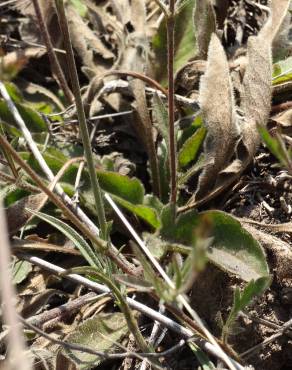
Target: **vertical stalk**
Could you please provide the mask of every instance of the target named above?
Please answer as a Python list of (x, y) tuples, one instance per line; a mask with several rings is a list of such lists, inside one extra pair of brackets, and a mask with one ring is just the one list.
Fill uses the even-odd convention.
[(177, 192), (176, 163), (176, 143), (174, 123), (174, 65), (173, 67), (174, 59), (174, 36), (175, 14), (175, 0), (170, 0), (169, 5), (169, 10), (168, 15), (166, 19), (167, 25), (167, 54), (168, 76), (168, 104), (169, 144), (170, 142), (169, 153), (170, 157), (169, 159), (170, 165), (171, 187), (170, 199), (171, 203), (176, 203)]
[(95, 204), (101, 231), (101, 237), (106, 240), (107, 236), (107, 227), (104, 208), (103, 198), (97, 177), (92, 153), (88, 129), (81, 95), (77, 71), (69, 31), (63, 0), (55, 0), (58, 15), (59, 23), (63, 35), (65, 48), (67, 55), (67, 60), (76, 106), (80, 130), (84, 149), (84, 153), (86, 160), (90, 177), (91, 185), (95, 200)]
[(32, 0), (35, 11), (39, 26), (39, 29), (46, 47), (51, 66), (53, 72), (57, 81), (63, 92), (68, 103), (72, 104), (74, 100), (74, 97), (68, 85), (58, 60), (51, 41), (50, 37), (43, 15), (39, 4), (39, 0)]

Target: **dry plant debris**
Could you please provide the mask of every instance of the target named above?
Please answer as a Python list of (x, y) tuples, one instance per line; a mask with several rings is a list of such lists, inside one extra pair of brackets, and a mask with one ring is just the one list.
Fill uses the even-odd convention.
[(20, 369), (54, 370), (85, 369), (227, 369), (285, 370), (291, 368), (292, 242), (292, 111), (291, 0), (285, 0), (65, 0), (12, 0), (0, 2), (0, 198), (4, 205), (5, 215), (0, 214), (4, 253), (8, 252), (6, 239), (10, 238), (11, 261), (9, 283), (2, 279), (0, 368), (12, 368), (18, 360)]

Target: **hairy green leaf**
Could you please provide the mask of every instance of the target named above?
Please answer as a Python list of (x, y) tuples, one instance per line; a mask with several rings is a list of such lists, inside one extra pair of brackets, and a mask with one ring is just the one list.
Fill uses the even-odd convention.
[[(120, 348), (117, 344), (129, 333), (127, 323), (123, 314), (118, 312), (105, 314), (99, 314), (87, 320), (74, 329), (66, 338), (65, 340), (70, 343), (77, 344), (102, 352), (112, 353), (116, 353), (120, 351)], [(62, 353), (73, 361), (80, 370), (90, 369), (97, 366), (103, 362), (104, 358), (91, 354), (79, 351), (75, 351), (68, 349), (63, 349)]]
[(269, 270), (264, 251), (261, 246), (240, 224), (240, 223), (231, 216), (226, 213), (219, 211), (207, 211), (200, 214), (200, 217), (207, 217), (211, 225), (211, 236), (214, 238), (210, 248), (207, 253), (209, 259), (220, 268), (236, 275), (248, 282), (253, 279), (255, 280), (261, 277), (265, 277), (269, 276)]

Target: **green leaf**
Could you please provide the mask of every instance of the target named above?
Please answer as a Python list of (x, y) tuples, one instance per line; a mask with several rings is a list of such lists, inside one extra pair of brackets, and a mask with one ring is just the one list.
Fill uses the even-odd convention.
[(152, 194), (146, 194), (144, 197), (143, 205), (153, 208), (160, 214), (160, 211), (161, 213), (163, 207), (163, 203), (159, 200), (160, 199)]
[(128, 201), (114, 195), (112, 195), (112, 198), (120, 205), (129, 211), (133, 213), (153, 227), (154, 229), (158, 229), (161, 225), (158, 215), (156, 210), (150, 207), (140, 204), (135, 204), (128, 202)]
[[(123, 314), (118, 312), (105, 314), (98, 314), (82, 323), (67, 336), (65, 340), (70, 343), (77, 344), (102, 352), (111, 353), (116, 353), (120, 352), (120, 347), (116, 344), (121, 342), (122, 340), (129, 332), (126, 321)], [(91, 354), (79, 351), (76, 351), (68, 349), (62, 349), (62, 353), (73, 361), (76, 365), (78, 369), (91, 369), (97, 366), (103, 362), (104, 358)]]
[(192, 350), (195, 355), (197, 359), (200, 363), (201, 364), (201, 368), (199, 369), (206, 370), (216, 370), (217, 368), (211, 361), (207, 356), (200, 348), (201, 347), (197, 346), (194, 342), (189, 343), (190, 350)]
[(260, 133), (262, 139), (272, 154), (279, 160), (282, 165), (286, 166), (290, 165), (287, 162), (287, 154), (284, 150), (283, 145), (276, 136), (274, 139), (269, 133), (267, 129), (259, 125), (258, 124), (258, 129)]
[(153, 104), (152, 104), (154, 120), (155, 121), (155, 125), (158, 130), (167, 144), (167, 149), (169, 146), (169, 138), (168, 117), (168, 112), (165, 105), (157, 93), (156, 92), (153, 96)]
[[(16, 103), (15, 105), (28, 128), (31, 132), (39, 132), (48, 131), (47, 125), (41, 117), (36, 111), (29, 107), (21, 103)], [(16, 122), (15, 121), (13, 116), (10, 112), (5, 102), (1, 100), (0, 101), (0, 119), (9, 124), (13, 124), (16, 127), (18, 127)]]
[(125, 200), (134, 204), (139, 204), (143, 203), (144, 194), (145, 192), (143, 184), (136, 178), (130, 178), (130, 177), (113, 172), (109, 172), (97, 170), (97, 174), (100, 185), (103, 190), (124, 199)]
[(201, 153), (201, 154), (195, 164), (190, 167), (186, 172), (179, 175), (178, 181), (178, 185), (180, 185), (180, 186), (184, 184), (199, 171), (205, 167), (208, 162), (205, 157), (204, 153)]
[(226, 213), (219, 211), (207, 211), (200, 214), (200, 217), (206, 217), (210, 223), (212, 230), (211, 235), (213, 238), (212, 246), (207, 253), (209, 259), (215, 264), (222, 269), (238, 276), (245, 281), (249, 282), (253, 279), (255, 280), (261, 277), (269, 277), (269, 270), (265, 254), (261, 246), (240, 224), (240, 223), (231, 216)]
[[(174, 67), (176, 71), (185, 64), (189, 59), (195, 55), (196, 51), (195, 33), (193, 26), (193, 11), (195, 0), (189, 0), (175, 16), (175, 29), (174, 33), (175, 41), (175, 48)], [(155, 54), (155, 65), (158, 67), (156, 71), (156, 79), (162, 81), (166, 76), (165, 62), (167, 57), (167, 47), (166, 24), (164, 20), (160, 25), (157, 33), (152, 40), (152, 43)]]
[(87, 14), (87, 8), (84, 4), (83, 0), (70, 0), (70, 2), (74, 7), (81, 17), (84, 18)]
[(45, 213), (33, 211), (29, 209), (30, 212), (39, 218), (56, 228), (70, 240), (71, 240), (78, 249), (87, 262), (93, 267), (97, 267), (101, 271), (103, 268), (104, 264), (102, 256), (96, 254), (82, 236), (75, 230), (70, 226), (56, 218), (52, 216), (44, 214)]
[(234, 293), (234, 298), (233, 305), (222, 331), (222, 335), (224, 342), (227, 342), (228, 335), (230, 334), (231, 328), (239, 313), (241, 311), (248, 306), (251, 302), (253, 298), (263, 293), (263, 291), (267, 288), (271, 281), (270, 277), (263, 277), (256, 280), (256, 281), (252, 280), (247, 284), (241, 293), (238, 287), (237, 287)]
[(23, 102), (23, 97), (19, 90), (14, 83), (10, 82), (6, 82), (5, 85), (5, 86), (10, 97), (13, 101), (15, 103), (19, 103)]
[(136, 278), (138, 277), (122, 274), (116, 274), (112, 277), (121, 284), (124, 284), (125, 286), (133, 288), (139, 291), (140, 292), (149, 292), (153, 290), (152, 288), (152, 284), (148, 282), (141, 278)]
[(12, 272), (13, 278), (13, 284), (19, 284), (25, 280), (30, 272), (32, 271), (32, 264), (26, 261), (18, 260), (13, 264)]
[(288, 57), (287, 59), (282, 60), (275, 64), (274, 63), (273, 80), (273, 85), (276, 85), (292, 80), (292, 57)]
[(194, 231), (199, 222), (198, 214), (196, 210), (191, 210), (187, 212), (181, 214), (175, 219), (174, 205), (168, 205), (164, 207), (161, 217), (162, 226), (160, 230), (160, 235), (164, 238), (168, 240), (173, 242), (180, 243), (188, 245), (192, 245), (194, 238)]
[(199, 149), (200, 149), (206, 135), (206, 129), (205, 127), (201, 127), (187, 140), (185, 142), (180, 150), (178, 154), (178, 161), (180, 166), (183, 167), (187, 166), (189, 163), (196, 159)]

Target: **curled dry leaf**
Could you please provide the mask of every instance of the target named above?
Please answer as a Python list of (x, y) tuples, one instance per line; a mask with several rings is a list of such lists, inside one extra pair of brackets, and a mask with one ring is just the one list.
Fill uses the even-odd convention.
[(66, 7), (68, 23), (72, 44), (74, 48), (82, 60), (82, 64), (94, 72), (94, 73), (99, 74), (103, 72), (111, 66), (115, 56), (109, 49), (105, 47), (100, 38), (88, 26), (77, 12), (73, 6), (69, 5)]
[(207, 59), (208, 49), (212, 33), (215, 33), (216, 29), (216, 19), (214, 9), (212, 5), (210, 0), (202, 0), (200, 1), (196, 1), (194, 12), (194, 24), (196, 36), (196, 40), (198, 51), (198, 57), (202, 59)]
[[(202, 78), (200, 88), (200, 103), (205, 123), (208, 129), (208, 135), (206, 141), (205, 152), (207, 157), (215, 157), (213, 165), (206, 166), (199, 179), (197, 190), (194, 199), (196, 203), (201, 202), (208, 191), (208, 200), (219, 193), (239, 176), (252, 160), (260, 143), (260, 136), (257, 129), (257, 125), (265, 126), (269, 117), (271, 104), (272, 90), (271, 84), (272, 68), (272, 58), (271, 53), (273, 41), (287, 13), (289, 4), (289, 0), (283, 0), (278, 3), (272, 2), (272, 14), (259, 32), (257, 36), (249, 36), (247, 44), (246, 66), (243, 81), (239, 89), (240, 95), (240, 105), (237, 109), (241, 114), (237, 116), (234, 112), (236, 108), (232, 93), (233, 89), (225, 53), (218, 39), (213, 36), (210, 43), (207, 66), (205, 74)], [(237, 157), (232, 163), (228, 163), (234, 153)], [(240, 142), (236, 142), (237, 134), (241, 135)], [(188, 202), (193, 205), (193, 198)], [(216, 139), (210, 140), (213, 136)]]
[(275, 274), (279, 280), (287, 278), (291, 279), (292, 275), (292, 252), (291, 248), (289, 244), (276, 237), (259, 230), (252, 226), (244, 222), (244, 228), (261, 244), (264, 249), (268, 251), (272, 254), (274, 261), (275, 266), (274, 267)]
[(201, 79), (199, 100), (202, 112), (202, 116), (208, 131), (204, 146), (206, 157), (213, 161), (206, 166), (200, 177), (196, 197), (201, 198), (215, 184), (216, 176), (224, 167), (230, 159), (237, 141), (239, 133), (239, 129), (236, 118), (233, 91), (226, 54), (220, 41), (217, 36), (213, 33), (209, 47), (208, 60), (205, 74)]

